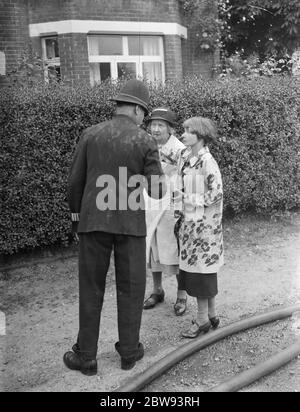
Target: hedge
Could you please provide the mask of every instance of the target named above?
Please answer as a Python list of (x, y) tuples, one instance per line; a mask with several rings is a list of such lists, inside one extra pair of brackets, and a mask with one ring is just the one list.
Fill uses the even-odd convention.
[[(64, 86), (54, 86), (16, 89), (10, 88), (0, 90), (0, 172), (1, 180), (0, 253), (6, 255), (29, 249), (68, 242), (70, 238), (70, 224), (68, 207), (66, 201), (66, 181), (71, 160), (82, 129), (112, 117), (114, 105), (109, 99), (116, 94), (121, 84), (107, 82), (92, 88), (83, 85), (72, 89)], [(267, 78), (222, 82), (188, 78), (180, 82), (167, 82), (165, 86), (150, 86), (151, 106), (167, 105), (177, 112), (178, 118), (177, 132), (182, 133), (182, 121), (188, 117), (200, 115), (212, 118), (218, 124), (219, 136), (218, 143), (211, 149), (221, 168), (224, 185), (224, 210), (239, 213), (249, 210), (265, 213), (290, 210), (299, 206), (299, 184), (300, 82), (295, 78)]]

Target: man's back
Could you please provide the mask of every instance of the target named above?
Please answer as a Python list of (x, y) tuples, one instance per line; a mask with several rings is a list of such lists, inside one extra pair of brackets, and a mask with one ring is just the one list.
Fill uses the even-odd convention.
[[(79, 144), (71, 170), (69, 181), (69, 200), (71, 209), (80, 210), (79, 233), (97, 231), (137, 236), (145, 236), (146, 232), (143, 200), (143, 196), (137, 196), (137, 179), (132, 176), (143, 175), (150, 181), (151, 175), (162, 175), (156, 143), (151, 136), (137, 126), (131, 118), (125, 115), (115, 115), (112, 120), (104, 122), (90, 128), (85, 131)], [(130, 182), (131, 178), (132, 187), (127, 186)], [(134, 206), (141, 207), (134, 211)]]

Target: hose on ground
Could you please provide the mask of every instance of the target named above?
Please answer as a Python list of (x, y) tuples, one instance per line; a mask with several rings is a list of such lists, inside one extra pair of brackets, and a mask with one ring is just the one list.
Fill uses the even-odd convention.
[(249, 385), (255, 381), (273, 372), (277, 369), (283, 366), (292, 360), (300, 354), (300, 339), (295, 342), (295, 343), (284, 350), (252, 368), (238, 374), (232, 378), (224, 382), (219, 385), (212, 388), (209, 392), (233, 392), (237, 391), (242, 388)]
[(131, 378), (128, 382), (114, 390), (114, 392), (136, 392), (144, 388), (148, 384), (179, 362), (198, 351), (226, 337), (246, 330), (255, 327), (292, 316), (296, 311), (300, 311), (300, 304), (282, 309), (266, 313), (245, 319), (234, 323), (213, 332), (211, 332), (188, 343), (184, 344), (156, 362), (143, 372)]

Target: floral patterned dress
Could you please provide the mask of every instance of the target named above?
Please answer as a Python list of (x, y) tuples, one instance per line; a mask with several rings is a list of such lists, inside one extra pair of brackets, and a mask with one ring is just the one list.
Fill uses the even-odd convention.
[(205, 146), (198, 152), (197, 157), (193, 155), (190, 149), (186, 149), (181, 152), (178, 171), (179, 173), (179, 193), (182, 193), (181, 199), (177, 198), (175, 205), (175, 209), (181, 209), (183, 219), (179, 229), (179, 265), (180, 269), (186, 272), (197, 274), (206, 274), (217, 273), (220, 268), (223, 264), (223, 249), (222, 216), (223, 196), (221, 175), (217, 163), (211, 154), (207, 146)]

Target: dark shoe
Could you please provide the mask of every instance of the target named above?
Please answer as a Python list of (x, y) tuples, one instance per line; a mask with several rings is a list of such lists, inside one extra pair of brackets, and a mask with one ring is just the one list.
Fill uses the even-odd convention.
[(176, 316), (180, 316), (184, 314), (186, 310), (186, 308), (187, 298), (177, 298), (176, 302), (174, 306), (174, 309)]
[[(90, 360), (86, 360), (81, 356), (77, 353), (71, 352), (73, 351), (69, 351), (64, 354), (63, 359), (64, 363), (69, 369), (73, 370), (77, 370), (88, 376), (96, 375), (97, 373), (97, 363), (96, 359)], [(75, 346), (74, 344), (73, 347)]]
[(211, 323), (209, 322), (205, 323), (204, 325), (200, 326), (198, 324), (194, 319), (192, 322), (192, 326), (186, 331), (182, 332), (181, 336), (185, 338), (195, 338), (199, 336), (199, 335), (203, 333), (204, 334), (208, 332), (211, 326)]
[[(133, 368), (135, 366), (136, 362), (137, 361), (141, 360), (144, 356), (144, 348), (142, 343), (139, 343), (138, 348), (136, 355), (129, 358), (127, 358), (121, 357), (121, 369), (125, 370), (129, 370)], [(119, 350), (119, 343), (118, 341), (115, 345), (115, 347), (118, 353), (120, 353)]]
[(220, 323), (220, 319), (218, 317), (214, 317), (209, 319), (212, 327), (213, 329), (217, 329)]
[(165, 294), (163, 290), (162, 291), (162, 292), (158, 294), (156, 293), (151, 294), (149, 298), (144, 302), (144, 304), (143, 308), (146, 309), (150, 309), (155, 307), (157, 303), (160, 303), (164, 301), (164, 298)]

